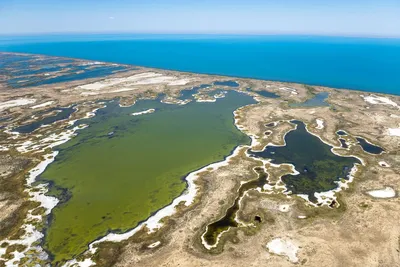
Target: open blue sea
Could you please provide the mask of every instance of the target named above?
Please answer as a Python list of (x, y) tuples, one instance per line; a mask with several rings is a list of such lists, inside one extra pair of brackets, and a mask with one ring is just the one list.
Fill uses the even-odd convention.
[(246, 36), (224, 35), (158, 35), (100, 34), (87, 35), (79, 34), (70, 35), (24, 36), (0, 36), (0, 51), (22, 52), (105, 61), (174, 70), (223, 75), (302, 83), (307, 84), (385, 93), (400, 95), (400, 39), (332, 37), (300, 36)]

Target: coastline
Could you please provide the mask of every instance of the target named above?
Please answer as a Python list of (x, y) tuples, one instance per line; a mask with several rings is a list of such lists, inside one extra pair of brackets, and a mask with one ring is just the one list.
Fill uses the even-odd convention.
[[(385, 92), (377, 91), (366, 89), (364, 90), (357, 87), (353, 87), (337, 86), (330, 84), (314, 83), (303, 81), (288, 79), (277, 79), (254, 76), (249, 76), (233, 75), (220, 73), (204, 72), (200, 72), (185, 70), (180, 70), (172, 68), (158, 67), (140, 64), (125, 63), (121, 63), (113, 61), (100, 61), (98, 62), (105, 62), (115, 64), (122, 66), (134, 67), (146, 69), (150, 71), (167, 72), (186, 74), (191, 75), (195, 75), (215, 77), (222, 77), (231, 79), (236, 80), (236, 79), (245, 80), (257, 80), (276, 83), (297, 84), (303, 84), (314, 87), (329, 88), (329, 89), (350, 91), (353, 92), (357, 92), (361, 94), (366, 93), (383, 95), (400, 97), (400, 92)], [(0, 51), (0, 55), (3, 54), (28, 55), (36, 55), (46, 57), (51, 57), (63, 59), (68, 59), (84, 61), (95, 61), (90, 59), (83, 59), (78, 57), (70, 56), (60, 56), (48, 55), (41, 53), (22, 52), (4, 51)]]
[[(168, 205), (155, 212), (155, 214), (151, 216), (134, 228), (123, 234), (109, 234), (89, 244), (89, 252), (94, 254), (98, 248), (94, 246), (104, 241), (119, 242), (128, 239), (136, 233), (145, 227), (152, 233), (163, 226), (160, 220), (176, 213), (175, 207), (182, 203), (186, 206), (190, 206), (193, 202), (197, 195), (198, 191), (195, 186), (195, 182), (201, 172), (209, 169), (216, 170), (220, 167), (228, 165), (229, 159), (237, 155), (238, 151), (244, 147), (258, 147), (261, 143), (257, 135), (249, 133), (247, 129), (240, 124), (240, 118), (235, 117), (240, 115), (242, 108), (257, 104), (250, 105), (241, 107), (233, 112), (235, 127), (251, 138), (251, 146), (237, 146), (223, 161), (212, 163), (200, 169), (190, 173), (185, 178), (187, 186), (183, 193), (176, 198)], [(349, 181), (345, 183), (338, 181), (338, 188), (323, 193), (327, 193), (316, 196), (319, 200), (333, 199), (335, 193), (347, 188), (349, 183), (353, 181), (353, 176), (357, 171), (357, 167), (352, 167), (351, 174)], [(31, 171), (38, 174), (32, 179), (33, 176), (29, 176), (28, 185), (33, 183), (36, 178), (44, 169), (40, 171), (43, 167), (46, 168), (58, 154), (48, 154), (43, 162), (41, 162), (35, 167)], [(79, 128), (74, 127), (73, 132), (69, 132), (56, 135), (46, 141), (54, 141), (53, 145), (48, 145), (47, 148), (52, 148), (60, 144), (66, 139), (74, 136), (75, 132), (87, 125), (80, 125)], [(350, 155), (341, 155), (334, 149), (342, 147), (335, 146), (326, 141), (319, 135), (309, 130), (311, 123), (304, 122), (307, 132), (319, 138), (324, 143), (330, 146), (332, 153), (342, 157), (355, 157), (359, 159), (364, 166), (366, 161), (358, 156)], [(41, 203), (48, 213), (52, 210), (52, 205), (56, 205), (52, 199), (43, 200), (41, 196), (33, 195), (30, 198), (43, 201)], [(79, 266), (90, 266), (94, 262), (89, 262), (91, 259), (86, 259), (81, 262), (72, 260), (65, 266), (72, 266), (72, 264), (79, 264)], [(94, 116), (99, 107), (95, 109), (86, 113), (86, 116), (76, 120), (70, 120), (72, 126), (76, 121)], [(28, 143), (20, 146), (19, 153), (29, 152), (28, 147), (32, 145)], [(260, 102), (260, 97), (239, 90), (239, 88), (233, 90), (251, 95), (258, 102)], [(267, 143), (260, 151), (264, 150), (266, 146), (282, 146), (271, 143)], [(39, 192), (43, 194), (47, 193), (40, 190), (47, 190), (47, 188), (38, 188)], [(286, 144), (285, 135), (293, 129), (285, 133), (283, 137), (285, 147)], [(297, 196), (304, 198), (309, 203), (311, 202), (300, 195)], [(345, 150), (351, 150), (350, 147)], [(12, 131), (10, 137), (12, 138)], [(294, 171), (294, 166), (292, 165)]]
[[(231, 66), (227, 67), (219, 63), (217, 67), (208, 67), (204, 66), (202, 58), (206, 59), (208, 49), (200, 47), (198, 53), (204, 57), (197, 60), (197, 66), (186, 65), (175, 63), (174, 59), (183, 57), (178, 50), (180, 43), (188, 39), (183, 35), (160, 35), (145, 35), (140, 42), (136, 42), (134, 38), (122, 38), (119, 34), (114, 38), (110, 38), (110, 48), (116, 43), (122, 44), (121, 52), (126, 51), (123, 43), (127, 42), (138, 50), (140, 54), (134, 58), (129, 55), (110, 57), (100, 55), (105, 51), (100, 49), (97, 55), (91, 51), (87, 53), (75, 53), (71, 51), (65, 51), (61, 48), (44, 50), (40, 43), (51, 44), (53, 39), (42, 35), (42, 41), (37, 44), (26, 43), (23, 47), (12, 44), (2, 44), (2, 49), (9, 52), (28, 52), (38, 54), (49, 54), (70, 57), (82, 57), (93, 60), (136, 65), (167, 70), (188, 71), (210, 75), (216, 75), (235, 76), (239, 78), (259, 79), (275, 81), (282, 81), (294, 83), (304, 83), (315, 86), (322, 85), (329, 87), (341, 87), (345, 89), (359, 89), (363, 87), (363, 91), (380, 91), (382, 86), (376, 86), (376, 79), (352, 82), (350, 78), (338, 80), (325, 75), (337, 71), (339, 76), (348, 77), (342, 68), (338, 68), (338, 61), (334, 60), (331, 68), (323, 68), (325, 71), (315, 66), (321, 66), (325, 64), (321, 59), (310, 57), (310, 54), (297, 51), (293, 53), (290, 49), (285, 53), (267, 44), (281, 44), (293, 43), (298, 45), (317, 44), (316, 48), (322, 47), (322, 57), (332, 52), (331, 47), (325, 47), (325, 44), (341, 44), (345, 47), (338, 47), (338, 51), (348, 52), (347, 45), (368, 45), (379, 48), (372, 54), (372, 63), (376, 57), (375, 54), (382, 55), (381, 62), (390, 69), (391, 63), (380, 48), (383, 42), (390, 48), (397, 48), (398, 40), (370, 36), (367, 38), (359, 37), (322, 36), (318, 35), (304, 36), (295, 34), (279, 35), (268, 34), (264, 35), (221, 35), (221, 39), (219, 34), (202, 36), (198, 38), (194, 35), (189, 35), (190, 42), (194, 44), (198, 42), (209, 42), (217, 44), (215, 48), (218, 53), (225, 55), (231, 51), (225, 47), (224, 40), (234, 40), (248, 43), (248, 50), (255, 50), (259, 53), (246, 53), (246, 57), (239, 55), (237, 60), (230, 61)], [(139, 45), (143, 42), (153, 43), (156, 39), (160, 46), (164, 41), (172, 42), (171, 55), (164, 57), (167, 62), (160, 62), (152, 58), (152, 51)], [(279, 64), (278, 57), (289, 57), (297, 54), (303, 60), (311, 59), (315, 64), (302, 63), (308, 73), (314, 73), (317, 78), (304, 75), (301, 68), (298, 75), (286, 75), (282, 72), (292, 72), (289, 67), (298, 63), (294, 60), (289, 60), (289, 65)], [(264, 71), (258, 69), (258, 58), (259, 54), (270, 55), (271, 60)], [(349, 61), (357, 72), (350, 76), (362, 79), (357, 67), (369, 67), (361, 64), (369, 61), (360, 61), (355, 58)], [(260, 47), (252, 45), (255, 40), (266, 44), (267, 52), (256, 48)], [(241, 64), (248, 66), (255, 66), (252, 71), (247, 71)], [(68, 42), (61, 41), (61, 45), (68, 46)], [(89, 37), (95, 43), (101, 40)], [(195, 49), (190, 43), (188, 48)], [(276, 52), (276, 56), (271, 55), (272, 51)], [(371, 66), (370, 71), (378, 68)], [(222, 41), (223, 46), (217, 45)], [(275, 66), (271, 70), (269, 65)], [(383, 75), (378, 72), (378, 77)], [(69, 39), (72, 35), (66, 35)], [(379, 80), (385, 80), (384, 76)], [(356, 55), (361, 52), (355, 51)], [(308, 45), (305, 49), (307, 52)], [(397, 57), (397, 53), (393, 55)]]

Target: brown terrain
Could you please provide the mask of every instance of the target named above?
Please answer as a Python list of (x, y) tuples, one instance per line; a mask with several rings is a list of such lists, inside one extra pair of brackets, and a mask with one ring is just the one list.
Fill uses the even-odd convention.
[[(26, 173), (42, 160), (43, 151), (39, 153), (23, 152), (17, 150), (25, 141), (37, 141), (50, 134), (62, 132), (69, 121), (83, 117), (89, 112), (103, 105), (95, 101), (119, 98), (121, 105), (133, 105), (137, 99), (154, 98), (160, 93), (168, 95), (163, 101), (180, 104), (177, 97), (183, 89), (218, 81), (235, 80), (240, 87), (217, 86), (226, 90), (236, 90), (254, 95), (259, 104), (242, 107), (234, 113), (238, 128), (253, 138), (252, 149), (263, 149), (267, 144), (284, 145), (284, 135), (295, 127), (289, 121), (294, 119), (303, 121), (307, 126), (308, 131), (334, 147), (335, 153), (342, 155), (355, 155), (363, 161), (348, 188), (337, 193), (338, 205), (315, 207), (296, 195), (287, 195), (275, 189), (268, 193), (250, 189), (241, 200), (238, 216), (247, 226), (234, 228), (223, 234), (216, 248), (209, 250), (202, 245), (201, 236), (209, 224), (224, 216), (226, 211), (233, 203), (242, 182), (258, 178), (253, 167), (264, 166), (269, 175), (268, 180), (271, 184), (279, 183), (281, 176), (290, 172), (286, 165), (274, 166), (246, 156), (246, 146), (225, 166), (212, 171), (205, 170), (196, 182), (200, 192), (194, 204), (188, 207), (179, 207), (176, 214), (164, 220), (164, 227), (150, 235), (143, 229), (128, 240), (118, 243), (101, 243), (93, 259), (100, 266), (291, 266), (295, 265), (314, 266), (400, 266), (400, 202), (398, 195), (400, 188), (400, 137), (388, 131), (400, 127), (400, 97), (396, 96), (297, 84), (177, 72), (146, 68), (139, 68), (106, 77), (25, 88), (15, 90), (4, 85), (0, 89), (0, 118), (11, 118), (2, 123), (3, 127), (0, 136), (0, 239), (10, 239), (21, 236), (20, 228), (28, 211), (37, 207), (24, 190)], [(68, 120), (57, 122), (49, 127), (40, 128), (28, 136), (14, 135), (8, 131), (22, 124), (41, 117), (32, 117), (39, 111), (58, 106), (67, 106), (77, 103), (77, 109)], [(277, 238), (290, 241), (298, 247), (297, 260), (292, 260), (286, 255), (279, 255), (267, 248), (267, 244)], [(328, 107), (290, 107), (290, 103), (303, 102), (319, 92), (329, 92)], [(383, 154), (375, 155), (364, 152), (355, 140), (359, 136), (385, 149)], [(396, 193), (394, 197), (382, 198), (373, 197), (366, 192), (387, 187), (394, 189)], [(35, 99), (34, 103), (11, 107), (1, 108), (2, 104), (19, 99)], [(350, 149), (341, 149), (336, 130), (345, 130), (348, 134), (345, 138)], [(281, 98), (267, 98), (245, 90), (249, 88), (278, 94)], [(17, 249), (0, 242), (1, 247), (8, 248), (2, 263)], [(52, 103), (42, 107), (30, 108), (47, 102)], [(197, 97), (204, 100), (208, 97), (201, 94)], [(317, 119), (323, 122), (323, 127), (319, 127)], [(149, 245), (160, 242), (153, 248)], [(373, 100), (363, 97), (372, 96)]]

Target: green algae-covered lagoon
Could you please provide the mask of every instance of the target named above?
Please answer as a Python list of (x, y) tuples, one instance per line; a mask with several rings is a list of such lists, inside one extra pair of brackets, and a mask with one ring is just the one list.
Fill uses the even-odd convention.
[[(194, 101), (182, 106), (162, 103), (158, 100), (142, 100), (130, 107), (120, 107), (117, 101), (106, 102), (107, 107), (100, 109), (95, 117), (82, 121), (90, 126), (80, 131), (78, 136), (57, 148), (60, 152), (56, 159), (41, 176), (41, 180), (50, 181), (53, 186), (51, 192), (63, 200), (52, 212), (44, 243), (45, 248), (53, 258), (54, 263), (59, 263), (77, 256), (86, 250), (88, 244), (111, 231), (122, 232), (132, 229), (155, 212), (170, 203), (184, 191), (186, 184), (183, 178), (189, 173), (214, 162), (223, 160), (237, 145), (251, 143), (249, 138), (234, 126), (233, 111), (242, 106), (255, 103), (250, 96), (233, 91), (214, 103), (199, 103)], [(154, 108), (154, 113), (133, 116), (130, 114)]]

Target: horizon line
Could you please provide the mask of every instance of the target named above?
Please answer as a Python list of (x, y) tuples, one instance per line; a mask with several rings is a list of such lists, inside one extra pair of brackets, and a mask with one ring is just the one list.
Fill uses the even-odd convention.
[(291, 33), (275, 32), (236, 32), (238, 33), (230, 32), (209, 32), (211, 33), (203, 32), (149, 32), (127, 31), (77, 31), (79, 32), (71, 31), (65, 31), (63, 32), (32, 32), (10, 33), (0, 33), (0, 37), (19, 37), (42, 36), (69, 35), (114, 35), (118, 34), (135, 35), (169, 36), (238, 36), (288, 36), (311, 37), (332, 37), (355, 38), (385, 39), (400, 39), (400, 35), (390, 35), (368, 34), (353, 34), (335, 33), (331, 34), (327, 33), (301, 33), (295, 32)]

